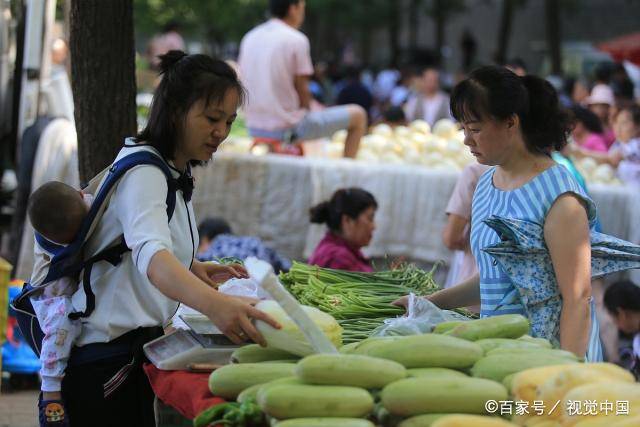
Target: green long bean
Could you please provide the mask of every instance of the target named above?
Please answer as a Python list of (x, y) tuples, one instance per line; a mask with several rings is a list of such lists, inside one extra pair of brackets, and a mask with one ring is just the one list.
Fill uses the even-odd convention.
[(403, 315), (404, 309), (390, 305), (394, 300), (412, 292), (418, 295), (428, 295), (440, 289), (433, 279), (436, 266), (430, 271), (425, 271), (412, 264), (405, 264), (396, 269), (370, 273), (352, 272), (330, 269), (294, 262), (290, 272), (281, 274), (281, 281), (294, 296), (303, 304), (316, 307), (336, 318), (343, 328), (343, 342), (347, 343), (366, 339), (372, 331), (382, 324), (386, 318)]

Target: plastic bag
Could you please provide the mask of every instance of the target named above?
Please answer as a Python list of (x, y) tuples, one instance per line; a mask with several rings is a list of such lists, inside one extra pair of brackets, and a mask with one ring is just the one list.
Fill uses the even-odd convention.
[[(229, 295), (254, 298), (262, 300), (265, 299), (271, 299), (270, 295), (260, 287), (258, 283), (251, 279), (239, 279), (233, 278), (218, 287), (219, 292)], [(177, 329), (182, 329), (187, 330), (190, 328), (181, 320), (180, 315), (203, 315), (200, 312), (184, 304), (180, 304), (175, 314), (172, 319), (172, 326)]]
[(429, 300), (411, 293), (408, 299), (407, 312), (405, 316), (386, 319), (383, 324), (374, 330), (371, 336), (400, 336), (424, 334), (431, 332), (436, 325), (443, 322), (452, 321), (465, 321), (470, 319), (456, 312), (448, 310), (443, 310), (439, 308)]
[(258, 299), (271, 299), (270, 295), (265, 291), (262, 288), (257, 282), (252, 279), (235, 279), (235, 278), (227, 281), (217, 289), (222, 293), (230, 295), (255, 298)]

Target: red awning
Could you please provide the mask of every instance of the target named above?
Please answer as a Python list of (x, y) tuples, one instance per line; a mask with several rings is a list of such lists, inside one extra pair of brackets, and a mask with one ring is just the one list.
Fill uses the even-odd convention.
[(596, 45), (598, 49), (608, 53), (612, 56), (614, 60), (619, 61), (626, 60), (634, 63), (640, 66), (640, 32), (636, 32), (619, 37)]

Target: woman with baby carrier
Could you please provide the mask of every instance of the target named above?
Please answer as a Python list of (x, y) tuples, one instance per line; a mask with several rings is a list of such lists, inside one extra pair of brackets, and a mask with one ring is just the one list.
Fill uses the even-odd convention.
[[(163, 328), (174, 314), (179, 303), (183, 303), (206, 315), (224, 334), (237, 343), (250, 339), (265, 344), (250, 320), (259, 319), (279, 328), (275, 321), (252, 305), (254, 301), (225, 295), (216, 291), (215, 284), (231, 277), (245, 277), (247, 272), (241, 267), (201, 263), (194, 259), (198, 244), (197, 224), (191, 201), (193, 186), (189, 168), (208, 161), (228, 134), (244, 95), (243, 89), (234, 70), (224, 62), (204, 55), (188, 55), (179, 51), (171, 51), (161, 57), (162, 80), (155, 92), (147, 126), (139, 135), (126, 141), (109, 172), (113, 172), (122, 160), (135, 153), (149, 152), (168, 165), (139, 164), (126, 171), (114, 186), (103, 214), (84, 246), (85, 254), (96, 254), (123, 238), (127, 248), (115, 267), (108, 256), (84, 270), (78, 289), (71, 297), (75, 318), (81, 320), (81, 327), (72, 347), (61, 386), (62, 401), (42, 400), (40, 407), (44, 413), (49, 403), (58, 410), (57, 417), (44, 425), (99, 426), (155, 426), (152, 389), (142, 367), (143, 359), (142, 346), (163, 333)], [(175, 205), (168, 208), (171, 192), (175, 193)]]

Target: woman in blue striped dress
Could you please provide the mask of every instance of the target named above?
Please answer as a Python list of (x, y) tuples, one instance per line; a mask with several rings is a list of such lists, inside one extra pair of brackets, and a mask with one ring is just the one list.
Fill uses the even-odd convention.
[[(441, 308), (451, 308), (481, 304), (481, 317), (513, 313), (530, 316), (532, 334), (550, 339), (562, 348), (593, 361), (603, 360), (591, 291), (591, 260), (590, 231), (596, 220), (595, 205), (566, 168), (554, 162), (550, 152), (564, 148), (570, 121), (559, 108), (557, 94), (548, 82), (533, 76), (520, 77), (503, 67), (482, 67), (454, 88), (451, 99), (452, 114), (464, 127), (465, 143), (480, 163), (492, 166), (480, 179), (474, 195), (472, 207), (471, 247), (478, 266), (479, 274), (457, 286), (433, 294), (429, 299)], [(498, 234), (483, 221), (492, 216), (529, 221), (539, 225), (553, 266), (549, 278), (542, 269), (530, 277), (519, 277), (516, 284), (484, 249), (500, 241)], [(545, 306), (533, 316), (521, 299), (521, 285), (536, 283), (528, 288), (533, 295), (547, 293), (550, 286), (559, 297), (557, 306)]]

